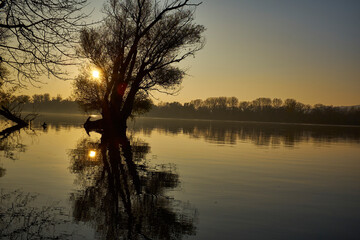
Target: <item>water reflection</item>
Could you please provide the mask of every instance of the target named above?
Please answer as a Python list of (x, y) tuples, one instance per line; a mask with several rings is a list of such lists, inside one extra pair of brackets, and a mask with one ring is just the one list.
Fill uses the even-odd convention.
[(179, 178), (174, 165), (159, 165), (153, 166), (146, 156), (150, 150), (150, 146), (141, 140), (124, 136), (120, 137), (110, 137), (103, 135), (99, 141), (94, 141), (89, 138), (80, 139), (75, 149), (69, 152), (71, 162), (70, 171), (76, 174), (76, 184), (81, 185), (81, 190), (72, 194), (71, 199), (73, 207), (73, 216), (76, 221), (90, 224), (96, 231), (98, 238), (105, 239), (181, 239), (187, 235), (196, 235), (195, 223), (197, 218), (197, 211), (189, 205), (175, 200), (167, 195), (168, 191), (177, 187), (179, 183)]
[(15, 160), (19, 158), (19, 153), (24, 152), (26, 151), (26, 147), (23, 143), (22, 145), (21, 137), (19, 133), (20, 132), (12, 132), (11, 134), (5, 135), (0, 138), (0, 178), (4, 176), (6, 173), (6, 169), (2, 167), (2, 165), (1, 161), (2, 157), (13, 160)]
[(161, 119), (139, 118), (131, 125), (131, 129), (135, 132), (143, 132), (144, 134), (151, 135), (152, 131), (158, 131), (167, 134), (183, 134), (193, 138), (203, 139), (208, 142), (219, 144), (235, 144), (239, 141), (246, 142), (251, 142), (256, 145), (263, 146), (281, 146), (292, 147), (301, 142), (331, 143), (342, 142), (351, 142), (360, 143), (360, 127), (350, 127), (319, 125), (305, 125), (287, 124), (244, 122), (207, 121), (178, 120), (172, 119)]
[(69, 230), (69, 222), (70, 224), (69, 216), (65, 213), (64, 208), (60, 207), (55, 203), (50, 204), (39, 207), (33, 204), (39, 195), (31, 193), (26, 193), (20, 190), (6, 191), (1, 188), (0, 193), (0, 239), (73, 239), (75, 233)]
[[(247, 238), (264, 238), (263, 232), (272, 237), (284, 236), (288, 238), (310, 238), (321, 232), (325, 238), (339, 238), (347, 234), (355, 239), (358, 219), (358, 185), (359, 128), (274, 124), (204, 121), (145, 119), (139, 119), (128, 128), (134, 133), (141, 132), (152, 136), (149, 141), (160, 160), (151, 159), (149, 144), (136, 138), (101, 138), (85, 137), (76, 142), (79, 135), (87, 136), (82, 128), (83, 121), (68, 123), (46, 120), (48, 132), (43, 132), (42, 120), (33, 124), (37, 136), (31, 137), (24, 129), (0, 142), (0, 186), (9, 189), (24, 187), (30, 192), (39, 192), (39, 199), (46, 201), (48, 196), (65, 203), (67, 209), (71, 209), (71, 222), (68, 227), (85, 233), (72, 238), (77, 239), (83, 235), (85, 239), (92, 239), (94, 231), (102, 239), (122, 238), (127, 239), (178, 239), (196, 234), (195, 239), (228, 238), (235, 236)], [(242, 141), (259, 146), (296, 146), (303, 142), (326, 144), (336, 143), (324, 152), (310, 146), (301, 146), (290, 151), (271, 151), (249, 147), (245, 143), (239, 147), (221, 149), (214, 144), (237, 144)], [(196, 209), (185, 203), (169, 197), (173, 189), (179, 186), (179, 176), (174, 165), (153, 165), (158, 161), (165, 159), (178, 164), (185, 191), (173, 194), (183, 199), (189, 199), (201, 210), (202, 224), (198, 226)], [(22, 161), (9, 161), (2, 156), (17, 159), (20, 151), (27, 151), (20, 155)], [(9, 229), (2, 224), (0, 235)], [(4, 211), (0, 211), (0, 223), (4, 218)], [(39, 202), (37, 210), (47, 205)], [(170, 139), (162, 134), (178, 136)], [(196, 146), (206, 146), (206, 151)], [(28, 205), (26, 211), (30, 211), (33, 207)], [(196, 143), (189, 138), (199, 139)], [(203, 140), (212, 144), (202, 144)], [(65, 160), (70, 156), (70, 164)], [(11, 199), (6, 206), (11, 206)], [(358, 144), (341, 144), (347, 142)], [(69, 191), (72, 195), (69, 202)], [(6, 205), (0, 203), (0, 208)]]
[[(217, 121), (194, 120), (162, 119), (150, 118), (138, 118), (128, 123), (129, 129), (135, 133), (140, 132), (150, 136), (154, 130), (161, 133), (174, 135), (183, 134), (195, 139), (202, 139), (208, 142), (216, 144), (228, 144), (233, 145), (239, 142), (251, 142), (258, 146), (269, 146), (274, 147), (281, 146), (292, 147), (301, 142), (313, 142), (325, 144), (343, 142), (351, 142), (360, 143), (360, 127), (320, 125), (292, 124), (270, 123)], [(47, 128), (58, 131), (69, 130), (75, 127), (80, 128), (85, 121), (85, 116), (80, 115), (75, 117), (67, 116), (58, 117), (54, 116), (44, 116), (35, 121), (35, 125), (38, 126), (44, 121), (51, 124)]]
[(13, 134), (3, 139), (0, 139), (0, 152), (4, 154), (2, 155), (6, 158), (14, 160), (18, 159), (18, 153), (27, 151), (26, 150), (26, 147), (22, 142), (20, 134), (16, 133), (13, 133)]

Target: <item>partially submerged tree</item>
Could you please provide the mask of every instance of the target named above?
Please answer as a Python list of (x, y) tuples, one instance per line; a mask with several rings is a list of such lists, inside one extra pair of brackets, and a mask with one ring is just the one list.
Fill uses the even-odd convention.
[(194, 11), (199, 4), (186, 0), (171, 0), (167, 1), (145, 0), (132, 1), (118, 0), (109, 0), (105, 8), (107, 16), (101, 27), (83, 29), (81, 36), (81, 42), (79, 53), (88, 60), (90, 64), (101, 73), (97, 80), (85, 69), (84, 73), (78, 76), (74, 85), (76, 98), (86, 107), (100, 110), (103, 118), (102, 125), (107, 127), (116, 128), (121, 131), (126, 131), (126, 121), (134, 109), (134, 103), (145, 96), (152, 90), (171, 92), (176, 90), (185, 75), (185, 71), (175, 64), (193, 55), (204, 46), (204, 39), (201, 34), (206, 30), (203, 26), (194, 23)]

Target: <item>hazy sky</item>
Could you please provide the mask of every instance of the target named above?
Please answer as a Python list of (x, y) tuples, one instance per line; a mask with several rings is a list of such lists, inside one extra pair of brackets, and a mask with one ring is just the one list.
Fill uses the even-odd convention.
[[(164, 101), (177, 101), (184, 102), (199, 98), (203, 99), (215, 96), (234, 96), (242, 100), (251, 100), (260, 97), (294, 98), (304, 103), (311, 104), (319, 103), (337, 105), (356, 105), (360, 103), (360, 1), (355, 0), (213, 0), (203, 0), (203, 4), (196, 11), (196, 21), (206, 27), (206, 47), (194, 57), (188, 60), (181, 65), (188, 69), (188, 76), (184, 79), (181, 92), (176, 96), (169, 96), (161, 94), (155, 95)], [(64, 98), (71, 94), (71, 83), (59, 80), (51, 79), (40, 89), (30, 88), (22, 93), (28, 94), (49, 92), (52, 96), (60, 93)], [(94, 4), (101, 2), (93, 0)]]

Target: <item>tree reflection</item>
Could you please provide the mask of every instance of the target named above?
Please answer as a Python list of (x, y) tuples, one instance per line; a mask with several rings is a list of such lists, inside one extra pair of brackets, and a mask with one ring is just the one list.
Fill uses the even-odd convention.
[(23, 144), (22, 143), (21, 138), (19, 133), (14, 133), (10, 136), (8, 136), (5, 138), (0, 139), (0, 152), (2, 152), (4, 157), (10, 159), (15, 160), (19, 157), (15, 154), (21, 152), (25, 152), (26, 148), (27, 147)]
[(70, 222), (68, 214), (65, 213), (64, 208), (60, 207), (55, 204), (50, 204), (39, 207), (33, 204), (38, 196), (37, 194), (27, 193), (19, 190), (7, 191), (0, 189), (0, 239), (73, 239), (74, 235), (74, 232), (70, 231), (68, 223)]
[[(22, 143), (21, 138), (19, 132), (11, 132), (11, 134), (1, 135), (0, 140), (0, 161), (1, 159), (1, 155), (5, 158), (13, 160), (16, 160), (18, 157), (18, 153), (23, 152), (25, 152), (26, 148), (26, 146)], [(3, 168), (1, 162), (0, 163), (0, 177), (3, 177), (6, 173), (6, 169)]]
[(3, 177), (5, 175), (6, 171), (7, 170), (1, 167), (0, 168), (0, 177)]
[(76, 148), (70, 151), (71, 165), (69, 170), (77, 175), (76, 181), (83, 189), (71, 195), (73, 206), (73, 216), (75, 220), (89, 223), (96, 231), (99, 238), (108, 239), (180, 239), (186, 235), (195, 235), (196, 231), (195, 224), (197, 214), (195, 209), (166, 195), (167, 190), (176, 188), (179, 183), (179, 177), (173, 165), (163, 165), (151, 166), (145, 155), (151, 150), (148, 144), (138, 139), (129, 139), (125, 136), (107, 136), (103, 133), (100, 142), (92, 141), (88, 138), (80, 140)]
[(347, 127), (323, 125), (280, 124), (272, 123), (241, 122), (211, 121), (200, 121), (184, 120), (162, 119), (138, 118), (134, 124), (130, 125), (131, 132), (141, 132), (147, 135), (151, 135), (152, 131), (157, 131), (162, 133), (174, 135), (181, 134), (187, 135), (192, 138), (201, 139), (211, 143), (222, 144), (227, 144), (234, 145), (239, 141), (252, 143), (259, 146), (269, 146), (276, 147), (280, 145), (288, 147), (293, 147), (301, 142), (331, 143), (342, 142), (360, 142), (360, 127)]

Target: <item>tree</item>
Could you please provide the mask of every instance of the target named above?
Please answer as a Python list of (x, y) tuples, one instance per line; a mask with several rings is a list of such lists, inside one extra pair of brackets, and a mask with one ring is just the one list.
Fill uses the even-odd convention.
[(197, 100), (193, 100), (190, 102), (190, 106), (191, 104), (196, 110), (200, 108), (201, 106), (202, 108), (203, 102), (201, 99), (195, 99)]
[(272, 101), (272, 106), (277, 109), (281, 107), (283, 103), (283, 101), (282, 100), (278, 98), (274, 98)]
[(227, 106), (230, 108), (234, 110), (235, 109), (238, 107), (239, 101), (236, 97), (230, 97), (228, 98), (227, 99)]
[(126, 121), (132, 112), (137, 98), (147, 96), (151, 90), (163, 91), (170, 93), (177, 89), (185, 74), (184, 70), (175, 65), (188, 57), (192, 56), (204, 46), (204, 39), (201, 34), (206, 30), (203, 26), (194, 23), (194, 11), (199, 4), (192, 3), (188, 0), (174, 0), (161, 2), (153, 0), (126, 1), (122, 0), (109, 0), (105, 7), (106, 17), (103, 25), (97, 28), (85, 28), (81, 33), (80, 55), (87, 58), (91, 66), (97, 69), (100, 73), (99, 79), (94, 79), (86, 68), (84, 72), (78, 76), (74, 85), (76, 98), (89, 108), (101, 110), (103, 125), (117, 128), (124, 132), (126, 128)]
[[(32, 83), (38, 81), (38, 76), (45, 74), (61, 77), (65, 75), (62, 67), (72, 64), (72, 56), (71, 52), (76, 41), (79, 30), (84, 26), (83, 20), (88, 16), (81, 12), (87, 1), (85, 0), (0, 0), (0, 97), (0, 114), (6, 118), (17, 123), (19, 127), (28, 125), (19, 114), (13, 112), (3, 103), (7, 102), (16, 88), (14, 85), (22, 87), (27, 83)], [(11, 74), (16, 74), (18, 82), (11, 78)]]
[(258, 98), (252, 101), (252, 104), (255, 110), (258, 111), (262, 110), (266, 108), (270, 107), (272, 102), (270, 98), (265, 98), (261, 97), (263, 98)]
[(290, 112), (294, 112), (296, 109), (297, 101), (294, 99), (286, 99), (284, 103), (284, 106), (286, 110)]
[[(85, 7), (86, 0), (0, 0), (0, 62), (2, 66), (0, 70), (1, 78), (5, 67), (17, 73), (18, 79), (17, 84), (23, 85), (27, 82), (37, 81), (38, 76), (44, 74), (54, 75), (60, 78), (64, 76), (63, 66), (71, 64), (72, 58), (71, 52), (76, 41), (80, 28), (84, 26), (83, 20), (88, 16), (80, 11)], [(8, 83), (11, 80), (7, 79)]]

